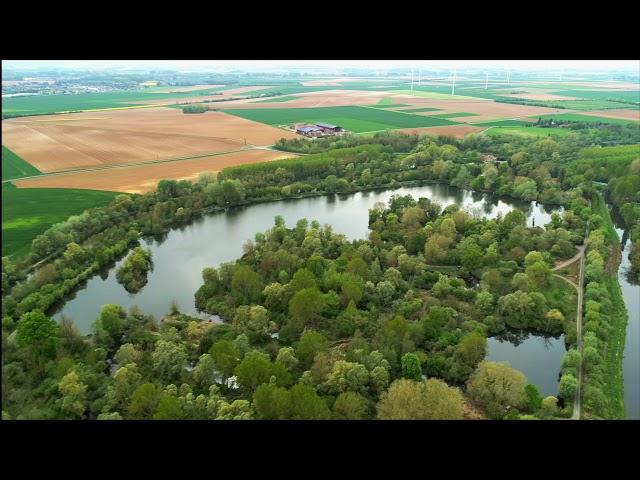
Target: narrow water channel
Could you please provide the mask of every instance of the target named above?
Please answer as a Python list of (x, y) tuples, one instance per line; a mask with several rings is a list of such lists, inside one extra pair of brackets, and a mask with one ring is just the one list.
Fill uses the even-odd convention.
[(628, 235), (621, 228), (615, 228), (622, 241), (622, 258), (618, 273), (618, 278), (627, 310), (628, 318), (626, 333), (623, 364), (624, 386), (624, 401), (626, 414), (628, 419), (640, 419), (640, 286), (633, 283), (628, 274), (630, 263), (629, 256), (631, 243), (628, 239)]

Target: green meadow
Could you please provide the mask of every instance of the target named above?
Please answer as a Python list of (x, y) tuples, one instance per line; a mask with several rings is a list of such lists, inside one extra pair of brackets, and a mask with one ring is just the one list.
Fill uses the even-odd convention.
[(472, 123), (472, 125), (482, 127), (515, 127), (531, 125), (533, 123), (520, 120), (509, 119), (507, 120), (497, 120), (485, 122), (476, 123)]
[(638, 124), (638, 121), (622, 119), (616, 119), (597, 116), (569, 113), (563, 114), (554, 114), (544, 115), (537, 117), (530, 117), (533, 118), (552, 119), (562, 121), (582, 122), (589, 123), (623, 124)]
[(263, 109), (233, 109), (223, 110), (227, 113), (251, 120), (271, 125), (287, 125), (295, 123), (310, 123), (323, 122), (340, 126), (355, 133), (374, 131), (447, 125), (452, 125), (457, 123), (446, 119), (429, 117), (391, 111), (384, 109), (353, 106), (342, 106), (338, 107)]
[(465, 117), (472, 116), (477, 116), (479, 115), (475, 113), (463, 112), (459, 112), (455, 113), (449, 113), (435, 114), (430, 116), (433, 118), (446, 118), (444, 119), (451, 118)]
[(440, 111), (441, 109), (429, 107), (425, 107), (423, 108), (419, 108), (402, 110), (403, 112), (410, 113), (426, 112), (435, 111)]
[(42, 174), (41, 172), (4, 146), (2, 146), (1, 163), (2, 161), (2, 180), (9, 180)]
[(250, 102), (253, 103), (269, 103), (286, 102), (300, 98), (301, 97), (297, 96), (289, 95), (290, 96), (286, 96), (271, 98), (269, 98), (262, 100)]
[(17, 188), (10, 183), (2, 184), (2, 256), (22, 256), (28, 253), (32, 241), (37, 235), (41, 234), (54, 224), (65, 220), (70, 216), (79, 214), (89, 208), (106, 205), (119, 193), (113, 192), (73, 189), (41, 189)]
[(560, 128), (523, 127), (491, 127), (482, 133), (491, 136), (509, 135), (518, 136), (544, 137), (565, 136), (572, 134), (571, 130)]

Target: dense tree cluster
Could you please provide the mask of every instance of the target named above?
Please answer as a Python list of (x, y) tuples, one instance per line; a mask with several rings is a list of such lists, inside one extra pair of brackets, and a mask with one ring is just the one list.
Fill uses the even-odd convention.
[(128, 292), (135, 293), (139, 291), (147, 282), (147, 274), (153, 267), (152, 257), (150, 249), (145, 249), (141, 247), (136, 247), (126, 259), (121, 267), (117, 268), (116, 275), (117, 281), (122, 284)]
[[(607, 194), (631, 229), (633, 263), (637, 266), (637, 162), (625, 161), (598, 166), (600, 151), (586, 148), (595, 142), (621, 142), (627, 138), (627, 129), (603, 129), (600, 137), (589, 131), (555, 140), (470, 135), (463, 139), (386, 135), (321, 140), (314, 143), (279, 142), (280, 148), (314, 153), (301, 158), (227, 168), (216, 177), (204, 173), (196, 182), (164, 180), (149, 195), (119, 195), (108, 207), (93, 209), (57, 225), (35, 239), (29, 256), (21, 262), (2, 261), (3, 369), (3, 418), (195, 418), (218, 419), (279, 418), (461, 418), (470, 401), (492, 418), (549, 418), (570, 413), (559, 408), (554, 397), (543, 398), (514, 370), (484, 361), (487, 337), (514, 328), (564, 335), (570, 348), (563, 362), (559, 393), (567, 405), (577, 386), (577, 366), (581, 361), (586, 373), (584, 405), (596, 416), (611, 416), (605, 354), (615, 329), (609, 304), (615, 304), (611, 284), (600, 284), (614, 242), (602, 216), (589, 200), (597, 197), (598, 181), (606, 184)], [(203, 270), (203, 284), (194, 297), (200, 310), (220, 315), (226, 322), (219, 326), (174, 312), (159, 323), (135, 309), (127, 313), (117, 305), (105, 305), (90, 338), (82, 338), (68, 319), (55, 324), (45, 313), (86, 279), (110, 267), (145, 235), (159, 235), (208, 211), (265, 200), (436, 182), (565, 207), (545, 226), (528, 227), (519, 209), (490, 221), (453, 205), (445, 208), (426, 199), (394, 196), (387, 206), (380, 204), (369, 212), (370, 238), (351, 242), (328, 227), (302, 219), (291, 229), (278, 217), (273, 228), (247, 243), (242, 259)], [(551, 274), (553, 261), (572, 257), (590, 225), (587, 247), (584, 359), (575, 350), (575, 301), (571, 287)], [(143, 284), (137, 277), (151, 262), (137, 249), (140, 262), (128, 259), (122, 275)], [(27, 278), (27, 267), (40, 261), (33, 274)]]

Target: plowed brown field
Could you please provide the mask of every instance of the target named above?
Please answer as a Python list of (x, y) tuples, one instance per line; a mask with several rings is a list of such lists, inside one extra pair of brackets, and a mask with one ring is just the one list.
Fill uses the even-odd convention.
[(30, 179), (20, 180), (13, 182), (17, 187), (34, 188), (74, 188), (135, 193), (143, 193), (153, 190), (161, 179), (196, 179), (201, 172), (217, 172), (228, 166), (269, 161), (282, 158), (289, 158), (295, 156), (287, 153), (268, 150), (249, 150), (246, 151), (214, 156), (137, 166), (112, 168), (89, 172), (62, 174)]
[(592, 111), (584, 112), (584, 114), (616, 119), (624, 119), (631, 120), (640, 121), (640, 110), (622, 109), (613, 109), (609, 110)]
[[(415, 108), (423, 108), (428, 107), (440, 109), (439, 111), (425, 112), (416, 112), (416, 114), (429, 115), (448, 113), (467, 112), (494, 118), (515, 118), (528, 116), (549, 114), (561, 112), (565, 113), (568, 111), (554, 108), (531, 106), (485, 101), (445, 99), (437, 99), (421, 98), (409, 96), (399, 96), (393, 99), (403, 104), (410, 104), (410, 107), (403, 107), (396, 109), (400, 111)], [(475, 117), (467, 117), (469, 121), (475, 121)]]
[(294, 133), (220, 112), (208, 112), (204, 114), (183, 114), (180, 109), (160, 108), (118, 110), (101, 113), (91, 112), (7, 120), (2, 122), (3, 144), (44, 173), (83, 167), (148, 161), (240, 149), (246, 143), (260, 146), (271, 145), (281, 138), (295, 138)]

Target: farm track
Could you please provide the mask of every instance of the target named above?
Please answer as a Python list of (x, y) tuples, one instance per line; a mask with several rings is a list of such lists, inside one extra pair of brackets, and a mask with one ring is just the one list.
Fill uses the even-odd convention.
[[(564, 280), (575, 287), (578, 295), (577, 304), (576, 326), (577, 332), (577, 349), (581, 356), (583, 351), (582, 332), (583, 304), (583, 299), (584, 267), (585, 253), (586, 245), (578, 246), (579, 252), (570, 259), (561, 262), (552, 269), (553, 272), (558, 271), (567, 266), (579, 260), (579, 275), (578, 284), (561, 275), (554, 273), (553, 275)], [(578, 379), (571, 420), (579, 420), (581, 415), (581, 395), (582, 373), (582, 361), (578, 365)], [(588, 236), (588, 224), (586, 237)]]

